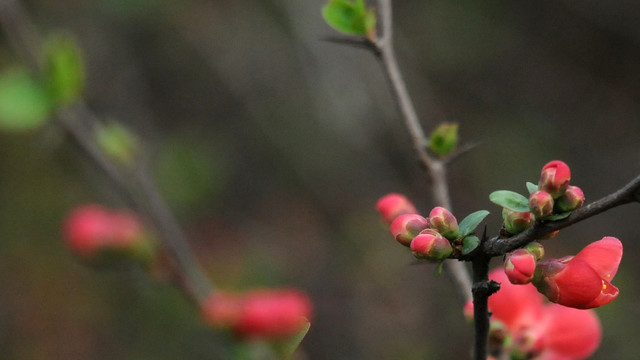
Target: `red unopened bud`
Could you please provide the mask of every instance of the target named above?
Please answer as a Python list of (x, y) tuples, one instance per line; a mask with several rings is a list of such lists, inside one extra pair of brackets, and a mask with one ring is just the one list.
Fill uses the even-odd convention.
[(544, 256), (545, 252), (544, 247), (541, 243), (537, 242), (533, 241), (535, 242), (531, 242), (524, 247), (524, 249), (530, 252), (535, 256), (536, 260), (541, 260)]
[(506, 231), (513, 235), (517, 234), (527, 229), (533, 224), (534, 220), (534, 216), (529, 212), (518, 212), (514, 211), (504, 208), (502, 213), (505, 227)]
[(448, 210), (442, 207), (436, 207), (431, 210), (429, 217), (430, 226), (439, 233), (446, 238), (450, 240), (456, 240), (459, 234), (458, 229), (458, 224), (457, 220), (453, 214)]
[(234, 333), (238, 336), (244, 338), (284, 339), (294, 335), (300, 331), (310, 319), (312, 310), (311, 303), (306, 294), (296, 290), (259, 290), (248, 293), (243, 302), (241, 314), (237, 322), (233, 327)]
[(384, 196), (377, 201), (376, 207), (382, 218), (383, 222), (389, 224), (399, 215), (418, 212), (412, 202), (407, 199), (404, 195), (396, 193), (391, 193)]
[(547, 163), (542, 169), (540, 179), (538, 185), (539, 190), (549, 193), (554, 199), (560, 197), (565, 191), (569, 185), (571, 176), (570, 169), (567, 164), (558, 160)]
[(82, 259), (98, 265), (106, 263), (113, 258), (127, 257), (145, 264), (149, 263), (155, 252), (155, 247), (149, 234), (145, 231), (137, 217), (133, 213), (112, 211), (97, 205), (86, 205), (76, 209), (69, 214), (64, 225), (64, 234), (67, 245), (75, 255)]
[(551, 301), (566, 306), (581, 309), (595, 308), (609, 303), (618, 296), (619, 290), (609, 282), (615, 277), (622, 255), (622, 243), (614, 237), (606, 237), (600, 240), (590, 244), (575, 256), (569, 256), (564, 258), (547, 260), (539, 262), (534, 276), (533, 283), (539, 291)]
[(579, 187), (575, 186), (568, 186), (564, 194), (555, 201), (555, 206), (558, 211), (563, 212), (574, 210), (583, 205), (585, 198), (583, 191)]
[(536, 191), (530, 195), (529, 200), (529, 207), (533, 215), (538, 219), (542, 219), (552, 214), (553, 213), (554, 201), (553, 197), (548, 193), (544, 191)]
[(518, 249), (508, 254), (507, 253), (505, 264), (504, 263), (505, 272), (510, 282), (514, 284), (528, 284), (533, 278), (536, 267), (536, 258), (534, 254), (524, 249)]
[(435, 230), (431, 229), (426, 229), (416, 236), (411, 243), (410, 247), (415, 257), (423, 259), (436, 260), (442, 260), (447, 258), (453, 253), (453, 248), (448, 240)]
[(206, 323), (215, 328), (220, 329), (229, 329), (235, 324), (236, 324), (242, 313), (242, 295), (219, 291), (206, 298), (201, 304), (202, 316)]
[(390, 232), (399, 243), (408, 247), (415, 236), (416, 236), (423, 230), (429, 228), (429, 220), (417, 214), (405, 214), (397, 217), (393, 221), (390, 226)]

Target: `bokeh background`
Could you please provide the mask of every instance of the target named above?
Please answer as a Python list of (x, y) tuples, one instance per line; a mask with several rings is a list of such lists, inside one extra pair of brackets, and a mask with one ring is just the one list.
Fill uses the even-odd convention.
[[(152, 157), (154, 173), (206, 271), (221, 288), (242, 289), (258, 286), (294, 286), (308, 291), (315, 305), (315, 319), (302, 348), (307, 359), (462, 359), (468, 356), (472, 336), (447, 278), (432, 276), (434, 265), (414, 265), (411, 255), (391, 238), (373, 208), (377, 199), (389, 191), (407, 193), (425, 213), (433, 206), (425, 173), (420, 169), (375, 57), (363, 50), (338, 45), (322, 40), (335, 34), (320, 18), (321, 0), (63, 0), (32, 0), (24, 3), (42, 34), (63, 30), (71, 32), (83, 48), (88, 72), (86, 103), (105, 119), (117, 119), (138, 133)], [(500, 209), (489, 202), (488, 193), (499, 188), (525, 192), (525, 181), (536, 181), (541, 166), (551, 159), (562, 159), (572, 167), (573, 183), (582, 187), (589, 202), (608, 194), (640, 173), (640, 3), (628, 1), (490, 1), (404, 0), (395, 2), (396, 51), (425, 129), (431, 130), (439, 121), (459, 122), (462, 141), (482, 144), (452, 165), (450, 172), (454, 211), (460, 218), (480, 208), (493, 212), (487, 221), (490, 235), (499, 230)], [(92, 270), (79, 264), (61, 244), (60, 223), (70, 209), (85, 202), (98, 202), (117, 208), (125, 202), (81, 152), (53, 125), (33, 132), (0, 134), (0, 359), (225, 359), (225, 340), (206, 329), (195, 310), (176, 289), (152, 281), (135, 269)], [(550, 257), (571, 254), (607, 234), (623, 240), (626, 252), (614, 283), (622, 290), (618, 300), (598, 310), (604, 330), (602, 345), (592, 359), (631, 359), (637, 357), (640, 317), (639, 204), (618, 208), (566, 230), (545, 243)], [(0, 67), (7, 67), (20, 61), (3, 33), (0, 37)]]

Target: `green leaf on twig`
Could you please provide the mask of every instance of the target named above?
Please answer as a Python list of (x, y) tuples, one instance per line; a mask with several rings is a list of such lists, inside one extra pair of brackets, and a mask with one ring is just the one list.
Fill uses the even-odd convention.
[(477, 236), (471, 235), (466, 237), (462, 240), (463, 245), (462, 252), (461, 250), (462, 255), (467, 255), (477, 248), (480, 243), (480, 239)]
[(443, 123), (436, 128), (430, 135), (430, 142), (429, 146), (431, 150), (436, 154), (442, 157), (451, 153), (456, 148), (458, 141), (458, 124), (447, 123)]
[(84, 62), (81, 50), (73, 38), (67, 35), (55, 35), (48, 39), (45, 45), (44, 57), (44, 76), (48, 90), (53, 101), (59, 104), (64, 105), (75, 101), (80, 95), (84, 87), (85, 77), (85, 71)]
[(97, 138), (97, 142), (101, 149), (112, 159), (124, 165), (131, 165), (134, 161), (138, 145), (135, 136), (124, 127), (116, 122), (110, 122), (99, 128), (96, 134)]
[(330, 0), (322, 9), (323, 18), (330, 26), (339, 31), (351, 35), (369, 36), (375, 30), (376, 22), (376, 17), (374, 9), (367, 10), (363, 0), (356, 0), (352, 1), (346, 0)]
[(0, 126), (3, 130), (20, 131), (36, 128), (46, 122), (51, 112), (51, 103), (47, 92), (40, 82), (37, 81), (25, 67), (16, 67), (4, 71), (0, 76)]
[(529, 194), (531, 194), (537, 191), (538, 191), (538, 185), (534, 184), (530, 182), (526, 182), (526, 185), (529, 192)]
[(468, 235), (474, 231), (476, 227), (480, 224), (489, 213), (489, 211), (485, 210), (480, 210), (470, 214), (461, 221), (459, 225), (459, 236), (464, 237)]
[(508, 209), (518, 212), (525, 212), (529, 211), (528, 199), (522, 195), (511, 191), (505, 190), (499, 190), (491, 193), (489, 197), (491, 202)]
[(571, 214), (571, 211), (567, 211), (569, 212), (565, 212), (551, 215), (544, 218), (544, 220), (549, 221), (554, 221), (561, 220), (567, 217)]

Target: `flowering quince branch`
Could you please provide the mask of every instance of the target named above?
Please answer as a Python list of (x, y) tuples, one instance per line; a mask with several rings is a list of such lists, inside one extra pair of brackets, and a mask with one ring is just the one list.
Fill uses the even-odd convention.
[[(515, 311), (509, 302), (500, 303), (499, 299), (519, 297), (521, 293), (536, 300), (523, 302), (532, 309), (522, 310), (521, 314), (545, 314), (544, 325), (523, 324), (525, 329), (516, 326), (507, 318), (495, 317), (507, 326), (509, 336), (515, 336), (519, 343), (509, 347), (502, 337), (499, 348), (491, 349), (491, 354), (536, 359), (582, 359), (594, 351), (599, 340), (599, 326), (593, 313), (564, 308), (560, 305), (578, 309), (587, 309), (603, 305), (613, 300), (618, 295), (618, 289), (609, 282), (614, 277), (622, 255), (622, 246), (618, 238), (606, 237), (589, 245), (576, 255), (559, 259), (543, 260), (544, 248), (536, 240), (552, 237), (561, 229), (617, 206), (632, 202), (640, 202), (640, 176), (614, 193), (583, 207), (584, 195), (580, 188), (569, 185), (570, 175), (569, 167), (561, 161), (551, 161), (543, 167), (538, 185), (527, 183), (531, 195), (527, 197), (508, 191), (498, 191), (491, 194), (491, 201), (503, 207), (504, 226), (499, 235), (489, 239), (485, 234), (480, 239), (472, 233), (488, 212), (480, 211), (470, 215), (462, 221), (459, 229), (457, 221), (449, 211), (450, 203), (445, 167), (455, 156), (449, 150), (433, 149), (434, 134), (441, 132), (441, 140), (447, 145), (446, 129), (437, 128), (432, 135), (430, 145), (421, 126), (397, 64), (393, 48), (391, 0), (378, 0), (378, 7), (382, 36), (376, 36), (375, 21), (365, 22), (359, 29), (340, 23), (344, 18), (329, 16), (343, 6), (349, 7), (343, 16), (354, 16), (352, 24), (365, 17), (364, 1), (330, 0), (323, 11), (326, 21), (337, 30), (353, 35), (362, 35), (359, 40), (341, 42), (370, 48), (380, 60), (421, 163), (429, 171), (434, 199), (445, 208), (435, 207), (427, 218), (419, 214), (409, 200), (399, 194), (390, 194), (378, 200), (377, 207), (393, 236), (401, 244), (410, 248), (415, 257), (445, 264), (456, 285), (471, 288), (473, 313), (475, 332), (474, 360), (486, 360), (493, 323), (489, 318), (489, 308), (496, 313)], [(592, 330), (586, 337), (587, 346), (583, 346), (578, 337), (566, 341), (558, 329), (576, 331), (593, 328), (596, 323), (597, 337)], [(472, 262), (473, 285), (469, 287), (468, 275), (463, 268), (460, 273), (446, 258)], [(499, 276), (489, 272), (489, 259), (505, 255), (505, 271)], [(556, 322), (557, 318), (587, 325), (581, 329), (572, 329)], [(542, 311), (538, 291), (557, 304)], [(548, 330), (560, 340), (539, 335)], [(500, 308), (492, 304), (491, 295), (495, 292)], [(427, 150), (429, 146), (441, 159), (434, 158)], [(521, 284), (516, 291), (511, 284)], [(500, 285), (505, 288), (501, 297)]]
[(619, 206), (634, 202), (640, 202), (640, 197), (638, 193), (640, 190), (640, 176), (638, 176), (617, 191), (587, 205), (585, 205), (571, 212), (569, 216), (562, 220), (554, 221), (535, 221), (531, 227), (516, 235), (509, 237), (502, 237), (498, 236), (490, 239), (483, 243), (481, 251), (485, 254), (491, 256), (500, 256), (519, 248), (537, 239), (542, 238), (547, 235), (613, 208)]

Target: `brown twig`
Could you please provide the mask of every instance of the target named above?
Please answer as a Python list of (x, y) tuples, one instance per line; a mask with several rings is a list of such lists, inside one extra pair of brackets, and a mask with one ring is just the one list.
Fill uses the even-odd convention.
[[(445, 162), (431, 157), (427, 151), (429, 142), (421, 125), (398, 65), (393, 47), (393, 32), (391, 0), (378, 0), (378, 7), (379, 20), (381, 27), (381, 37), (373, 44), (376, 49), (375, 53), (381, 61), (384, 71), (407, 129), (412, 140), (413, 147), (421, 162), (428, 170), (432, 185), (432, 193), (436, 204), (451, 210), (452, 209), (448, 186)], [(471, 280), (463, 263), (454, 261), (446, 261), (444, 265), (445, 272), (453, 280), (461, 305), (465, 304), (472, 299), (471, 288)]]

